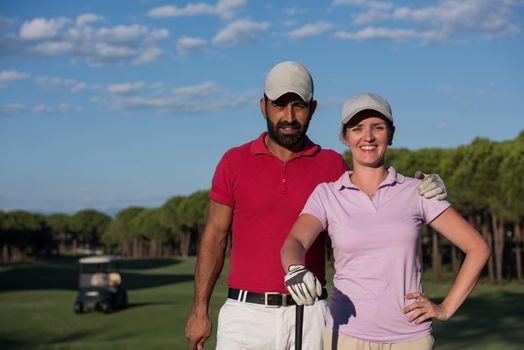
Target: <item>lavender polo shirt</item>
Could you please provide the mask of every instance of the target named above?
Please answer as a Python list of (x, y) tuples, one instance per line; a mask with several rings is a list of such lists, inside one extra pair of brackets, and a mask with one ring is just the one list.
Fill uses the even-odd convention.
[(302, 212), (313, 215), (321, 222), (323, 228), (328, 230), (331, 237), (335, 262), (334, 286), (327, 323), (328, 330), (360, 339), (376, 342), (394, 343), (416, 340), (431, 333), (431, 322), (424, 322), (418, 326), (407, 321), (409, 315), (402, 314), (402, 309), (412, 301), (405, 301), (404, 295), (409, 292), (422, 291), (418, 244), (422, 226), (429, 223), (451, 205), (447, 202), (434, 199), (426, 199), (417, 193), (416, 188), (421, 180), (405, 177), (390, 166), (387, 178), (380, 184), (372, 200), (350, 180), (351, 171), (345, 172), (337, 181), (318, 185), (308, 200)]

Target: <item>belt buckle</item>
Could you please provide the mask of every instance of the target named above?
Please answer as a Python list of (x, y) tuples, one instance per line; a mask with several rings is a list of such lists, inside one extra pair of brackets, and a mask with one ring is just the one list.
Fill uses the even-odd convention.
[[(282, 305), (270, 305), (268, 303), (268, 295), (277, 295), (281, 296), (281, 301), (283, 300), (281, 294), (277, 292), (265, 292), (264, 295), (264, 306), (268, 308), (278, 308)], [(284, 300), (285, 301), (281, 303), (284, 304), (286, 304), (286, 301)], [(284, 306), (286, 305), (283, 305)]]

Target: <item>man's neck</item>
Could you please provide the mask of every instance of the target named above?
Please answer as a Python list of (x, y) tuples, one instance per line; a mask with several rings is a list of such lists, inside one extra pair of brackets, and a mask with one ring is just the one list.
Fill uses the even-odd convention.
[(286, 147), (279, 144), (270, 137), (267, 133), (264, 139), (264, 142), (269, 152), (281, 160), (281, 161), (286, 162), (290, 160), (295, 154), (303, 149), (305, 142), (305, 137), (296, 144), (292, 145)]

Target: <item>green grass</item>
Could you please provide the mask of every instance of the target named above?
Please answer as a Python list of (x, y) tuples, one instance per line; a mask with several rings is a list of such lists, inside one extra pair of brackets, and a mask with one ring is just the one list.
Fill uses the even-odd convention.
[[(73, 314), (73, 304), (77, 294), (76, 283), (76, 258), (57, 258), (51, 260), (0, 268), (0, 349), (186, 349), (186, 343), (183, 332), (192, 299), (194, 258), (182, 259), (159, 259), (127, 261), (122, 266), (124, 280), (128, 288), (130, 308), (107, 315), (97, 312), (79, 315)], [(513, 282), (502, 286), (490, 286), (482, 282), (450, 322), (434, 322), (434, 333), (438, 350), (455, 349), (503, 349), (507, 350), (524, 348), (524, 285)], [(226, 296), (226, 285), (223, 276), (218, 282), (211, 304), (211, 317), (215, 326), (218, 311)], [(443, 297), (449, 288), (450, 282), (435, 284), (425, 281), (426, 293), (437, 300)], [(215, 332), (206, 345), (206, 349), (215, 349)]]

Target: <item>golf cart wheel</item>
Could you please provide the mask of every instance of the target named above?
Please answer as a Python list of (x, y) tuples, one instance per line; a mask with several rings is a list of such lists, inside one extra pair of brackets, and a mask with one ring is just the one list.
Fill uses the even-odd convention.
[(82, 302), (78, 301), (76, 303), (75, 301), (74, 307), (74, 311), (76, 314), (80, 314), (81, 313), (85, 310), (84, 309)]
[(100, 306), (101, 311), (107, 314), (111, 312), (112, 311), (111, 304), (109, 302), (105, 301), (101, 303)]

